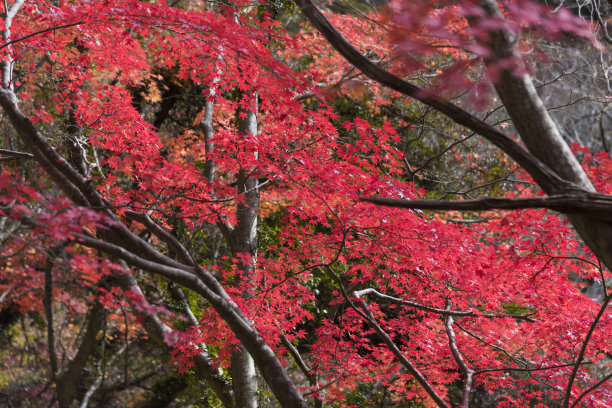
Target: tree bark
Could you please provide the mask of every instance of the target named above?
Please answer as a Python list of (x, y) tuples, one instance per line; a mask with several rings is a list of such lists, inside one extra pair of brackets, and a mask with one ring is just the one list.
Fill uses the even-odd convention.
[(75, 357), (71, 360), (66, 369), (59, 376), (56, 382), (59, 408), (70, 408), (72, 404), (78, 386), (82, 379), (84, 368), (97, 343), (97, 336), (101, 329), (105, 318), (105, 312), (103, 307), (97, 300), (90, 309), (87, 319), (87, 326), (77, 353)]
[[(234, 408), (233, 397), (229, 385), (221, 375), (215, 370), (207, 352), (203, 350), (201, 353), (195, 355), (193, 359), (194, 364), (193, 368), (196, 373), (202, 380), (206, 381), (212, 390), (225, 408)], [(170, 347), (166, 344), (165, 339), (166, 335), (172, 333), (173, 329), (168, 326), (155, 314), (141, 311), (132, 305), (133, 312), (144, 317), (143, 326), (151, 338), (155, 339), (161, 347), (170, 351)], [(138, 283), (134, 277), (130, 273), (118, 276), (119, 284), (126, 290), (130, 290), (143, 296), (143, 303), (145, 298)]]
[[(510, 70), (502, 70), (494, 82), (495, 87), (521, 138), (530, 152), (565, 180), (572, 182), (585, 191), (594, 192), (594, 187), (561, 135), (538, 94), (532, 80), (528, 74), (519, 74)], [(612, 223), (582, 215), (568, 215), (575, 229), (593, 252), (608, 268), (612, 270)], [(490, 41), (487, 45), (493, 53), (493, 58), (486, 63), (494, 65), (497, 60), (511, 58), (521, 58), (515, 46), (516, 39), (502, 31), (492, 31), (490, 35)], [(481, 0), (481, 6), (492, 18), (503, 18), (496, 2), (492, 0)], [(540, 185), (549, 195), (554, 193), (545, 185)]]
[[(252, 275), (255, 271), (257, 259), (257, 227), (259, 208), (259, 194), (257, 177), (251, 175), (253, 168), (241, 169), (238, 174), (237, 193), (240, 197), (237, 206), (236, 215), (237, 221), (234, 229), (231, 234), (230, 245), (232, 252), (239, 257), (239, 269), (242, 274), (242, 280), (237, 283), (247, 289), (242, 293), (245, 299), (253, 295), (253, 280)], [(231, 362), (232, 381), (236, 406), (240, 408), (257, 408), (257, 378), (253, 359), (243, 345), (232, 355)], [(246, 111), (246, 118), (238, 120), (238, 132), (247, 137), (255, 137), (257, 133), (257, 117), (256, 112), (257, 104), (255, 95), (252, 110)]]

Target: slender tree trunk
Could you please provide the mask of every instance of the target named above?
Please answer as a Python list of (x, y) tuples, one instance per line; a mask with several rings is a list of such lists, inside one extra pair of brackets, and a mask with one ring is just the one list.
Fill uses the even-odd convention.
[[(259, 194), (257, 177), (251, 175), (252, 169), (242, 169), (237, 176), (237, 194), (241, 195), (237, 208), (237, 223), (231, 235), (231, 240), (230, 244), (232, 251), (235, 255), (242, 255), (239, 259), (239, 268), (242, 274), (242, 285), (246, 288), (243, 295), (246, 299), (252, 295), (253, 284), (252, 275), (256, 267), (257, 257), (257, 225), (259, 209)], [(231, 370), (235, 400), (237, 408), (257, 408), (257, 379), (253, 359), (243, 346), (231, 356)], [(238, 129), (241, 134), (249, 134), (253, 136), (257, 135), (256, 97), (254, 97), (253, 109), (246, 113), (246, 118), (239, 120)]]
[(102, 328), (105, 317), (105, 312), (103, 307), (99, 302), (95, 302), (91, 308), (87, 318), (87, 326), (77, 353), (68, 366), (61, 374), (57, 380), (57, 392), (59, 408), (71, 408), (78, 386), (82, 379), (84, 368), (97, 343), (97, 336)]

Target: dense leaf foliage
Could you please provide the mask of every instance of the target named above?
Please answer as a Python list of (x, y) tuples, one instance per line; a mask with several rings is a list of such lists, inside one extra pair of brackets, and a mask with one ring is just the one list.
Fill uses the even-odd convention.
[[(371, 196), (412, 200), (445, 194), (409, 164), (417, 159), (429, 166), (436, 151), (450, 155), (433, 175), (449, 169), (469, 180), (462, 196), (479, 189), (512, 199), (544, 195), (527, 174), (479, 143), (467, 144), (471, 136), (441, 116), (430, 117), (419, 104), (364, 77), (287, 4), (215, 3), (120, 0), (26, 1), (23, 6), (12, 20), (5, 9), (4, 72), (11, 76), (3, 91), (14, 96), (24, 117), (18, 120), (3, 101), (6, 148), (30, 150), (46, 175), (25, 154), (0, 162), (0, 310), (23, 316), (19, 335), (14, 321), (2, 322), (2, 341), (19, 349), (20, 337), (35, 338), (36, 350), (21, 345), (48, 374), (48, 382), (34, 379), (28, 387), (19, 372), (31, 363), (4, 356), (0, 388), (11, 394), (20, 388), (35, 405), (81, 403), (115, 393), (125, 406), (136, 406), (138, 391), (128, 392), (128, 350), (134, 347), (142, 367), (160, 367), (172, 361), (181, 375), (204, 380), (189, 392), (212, 390), (207, 402), (229, 406), (222, 393), (231, 378), (237, 396), (236, 356), (246, 347), (279, 403), (288, 406), (269, 379), (280, 376), (266, 365), (275, 360), (309, 403), (336, 406), (365, 406), (383, 397), (402, 407), (460, 403), (461, 388), (500, 407), (549, 407), (567, 400), (591, 407), (606, 407), (612, 400), (612, 386), (604, 381), (610, 370), (612, 315), (608, 309), (610, 272), (581, 240), (564, 216), (547, 210), (435, 213), (378, 206), (361, 200)], [(439, 95), (479, 111), (495, 108), (492, 84), (507, 70), (517, 75), (537, 71), (551, 42), (579, 42), (584, 47), (600, 47), (593, 25), (564, 9), (524, 0), (501, 2), (502, 15), (492, 18), (478, 2), (393, 1), (383, 10), (325, 14), (360, 51), (395, 74), (419, 82), (423, 95)], [(610, 156), (575, 145), (583, 167), (598, 192), (612, 194)], [(520, 40), (521, 49), (535, 52), (495, 58), (493, 33), (502, 31)], [(427, 123), (452, 136), (449, 145), (420, 139)], [(43, 137), (28, 139), (17, 123), (27, 123)], [(149, 378), (136, 368), (129, 374), (146, 384)], [(261, 405), (276, 403), (262, 390), (258, 397)], [(255, 347), (274, 352), (258, 358)], [(188, 387), (173, 376), (167, 384)], [(221, 283), (220, 290), (203, 273)]]

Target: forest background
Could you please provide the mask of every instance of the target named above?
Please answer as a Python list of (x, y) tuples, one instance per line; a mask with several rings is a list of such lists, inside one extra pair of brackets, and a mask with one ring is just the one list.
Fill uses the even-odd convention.
[(557, 2), (472, 0), (452, 1), (269, 1), (13, 0), (2, 3), (0, 185), (0, 406), (16, 407), (455, 407), (608, 407), (612, 399), (610, 272), (612, 265), (612, 142), (611, 83), (612, 3), (598, 0)]

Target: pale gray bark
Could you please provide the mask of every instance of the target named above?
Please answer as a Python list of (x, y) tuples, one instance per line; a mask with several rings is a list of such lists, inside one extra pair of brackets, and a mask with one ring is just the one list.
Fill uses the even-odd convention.
[[(9, 8), (6, 1), (4, 3), (5, 10), (4, 17), (4, 29), (2, 36), (5, 43), (9, 43), (11, 36), (11, 28), (13, 20), (25, 2), (25, 0), (16, 0)], [(12, 78), (14, 61), (11, 55), (12, 50), (9, 45), (7, 51), (2, 61), (2, 85), (4, 89), (9, 89), (13, 90), (13, 83)]]
[[(257, 224), (259, 208), (259, 194), (257, 177), (250, 177), (250, 169), (241, 169), (237, 176), (237, 194), (239, 198), (236, 213), (237, 224), (233, 227), (226, 225), (224, 220), (220, 220), (218, 224), (224, 234), (233, 253), (248, 255), (252, 262), (240, 261), (239, 268), (245, 279), (250, 282), (250, 276), (256, 267), (257, 253)], [(254, 362), (252, 358), (244, 346), (240, 346), (238, 350), (231, 356), (231, 366), (232, 386), (235, 404), (239, 408), (257, 408), (257, 379)], [(204, 172), (206, 178), (209, 183), (213, 183), (215, 176), (215, 162), (212, 156), (214, 145), (213, 102), (211, 98), (206, 102), (204, 116), (200, 124), (205, 140), (206, 162)], [(256, 99), (255, 97), (253, 111), (246, 112), (246, 117), (238, 120), (238, 132), (248, 137), (257, 136), (257, 131)], [(247, 289), (243, 296), (248, 297), (252, 293)], [(214, 87), (210, 93), (210, 97), (214, 97)], [(210, 85), (215, 87), (215, 81)], [(250, 287), (248, 281), (246, 287)]]
[(234, 352), (231, 357), (231, 363), (232, 385), (235, 403), (238, 408), (257, 408), (257, 380), (254, 362), (247, 350), (241, 345), (238, 351)]
[(214, 182), (215, 162), (212, 158), (212, 152), (214, 148), (214, 137), (213, 114), (214, 101), (210, 100), (206, 102), (204, 118), (201, 123), (201, 126), (204, 134), (205, 140), (206, 163), (204, 172), (205, 176), (209, 183)]
[[(236, 224), (230, 236), (230, 245), (232, 252), (236, 255), (245, 255), (251, 259), (240, 258), (239, 269), (243, 275), (244, 281), (239, 282), (247, 287), (242, 296), (246, 298), (251, 297), (253, 281), (252, 276), (255, 270), (257, 259), (257, 226), (259, 210), (259, 198), (258, 179), (251, 175), (252, 169), (248, 168), (240, 170), (237, 177), (237, 193), (239, 197), (236, 213)], [(254, 363), (252, 358), (244, 347), (240, 346), (239, 350), (233, 353), (231, 360), (232, 381), (236, 405), (239, 408), (257, 408), (257, 378)], [(238, 120), (238, 131), (246, 137), (256, 137), (257, 133), (256, 97), (254, 97), (253, 109), (246, 112), (246, 118)]]
[[(470, 395), (472, 386), (474, 371), (469, 368), (457, 346), (455, 333), (453, 327), (454, 320), (452, 315), (447, 315), (444, 320), (448, 339), (449, 339), (449, 347), (453, 356), (463, 375), (464, 385), (462, 395), (462, 408), (469, 408), (470, 404)], [(452, 307), (452, 302), (448, 299), (446, 310), (450, 311)]]

